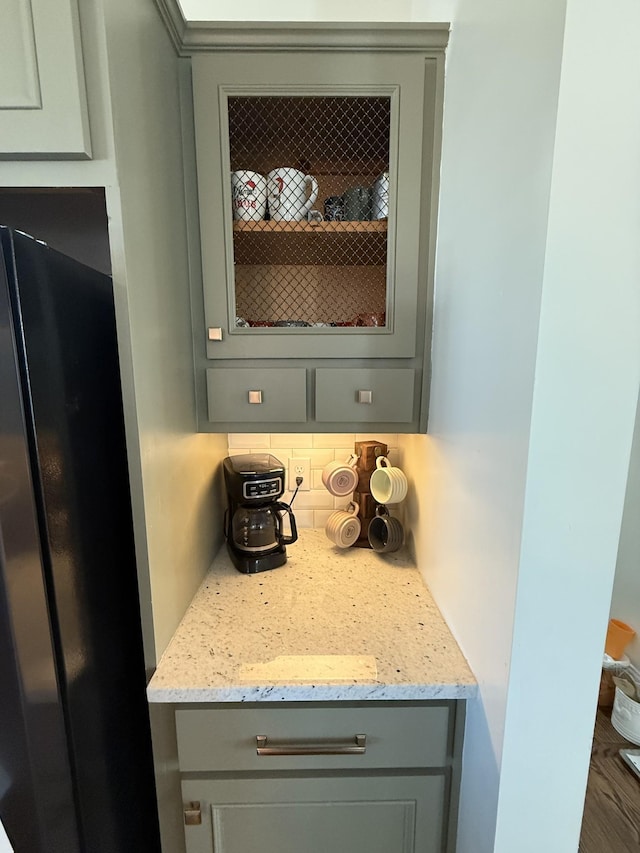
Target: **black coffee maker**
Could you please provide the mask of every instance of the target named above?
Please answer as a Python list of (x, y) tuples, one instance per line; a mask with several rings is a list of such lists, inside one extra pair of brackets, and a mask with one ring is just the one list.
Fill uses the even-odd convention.
[[(223, 466), (228, 505), (225, 513), (224, 526), (227, 547), (234, 566), (242, 573), (255, 573), (275, 568), (286, 563), (286, 545), (291, 544), (297, 540), (297, 530), (294, 516), (289, 505), (279, 500), (285, 489), (285, 468), (279, 460), (269, 453), (240, 455), (225, 458)], [(290, 536), (283, 533), (283, 518), (289, 516)]]

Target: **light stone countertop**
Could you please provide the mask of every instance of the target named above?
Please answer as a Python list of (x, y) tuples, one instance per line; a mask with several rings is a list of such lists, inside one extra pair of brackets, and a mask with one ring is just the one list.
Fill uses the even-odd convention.
[(147, 689), (148, 701), (158, 703), (216, 702), (408, 700), (471, 698), (477, 692), (476, 680), (421, 577), (405, 550), (383, 556), (364, 548), (337, 549), (325, 536), (323, 530), (300, 530), (299, 540), (287, 548), (288, 563), (274, 570), (252, 575), (240, 574), (232, 565), (224, 546), (213, 564), (165, 652)]

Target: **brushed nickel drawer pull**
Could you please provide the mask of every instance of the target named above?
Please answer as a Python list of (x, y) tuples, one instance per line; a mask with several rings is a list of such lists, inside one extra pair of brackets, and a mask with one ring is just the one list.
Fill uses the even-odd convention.
[(268, 739), (266, 735), (256, 735), (257, 755), (262, 756), (307, 755), (333, 755), (364, 754), (366, 750), (366, 734), (356, 734), (352, 740), (342, 741), (325, 741), (313, 743), (305, 743), (285, 742), (268, 744)]
[(248, 390), (248, 400), (249, 404), (263, 404), (263, 394), (262, 390)]
[(372, 404), (372, 390), (358, 390), (358, 403), (365, 404)]

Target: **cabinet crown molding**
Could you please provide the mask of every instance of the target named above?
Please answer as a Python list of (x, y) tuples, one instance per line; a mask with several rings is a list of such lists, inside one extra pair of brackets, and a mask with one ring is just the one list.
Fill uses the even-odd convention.
[(313, 51), (360, 50), (367, 51), (441, 53), (447, 46), (450, 27), (449, 22), (408, 23), (310, 22), (279, 22), (186, 21), (177, 0), (154, 0), (179, 56), (188, 56), (200, 51), (231, 51), (243, 48), (255, 51)]

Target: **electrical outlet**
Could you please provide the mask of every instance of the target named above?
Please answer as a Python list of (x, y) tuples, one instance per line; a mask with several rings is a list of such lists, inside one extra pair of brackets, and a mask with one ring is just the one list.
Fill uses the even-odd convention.
[(300, 491), (309, 491), (311, 488), (311, 479), (310, 458), (305, 458), (298, 457), (294, 458), (289, 458), (288, 469), (288, 489), (293, 492), (297, 488), (296, 481), (297, 476), (304, 478), (300, 487)]

